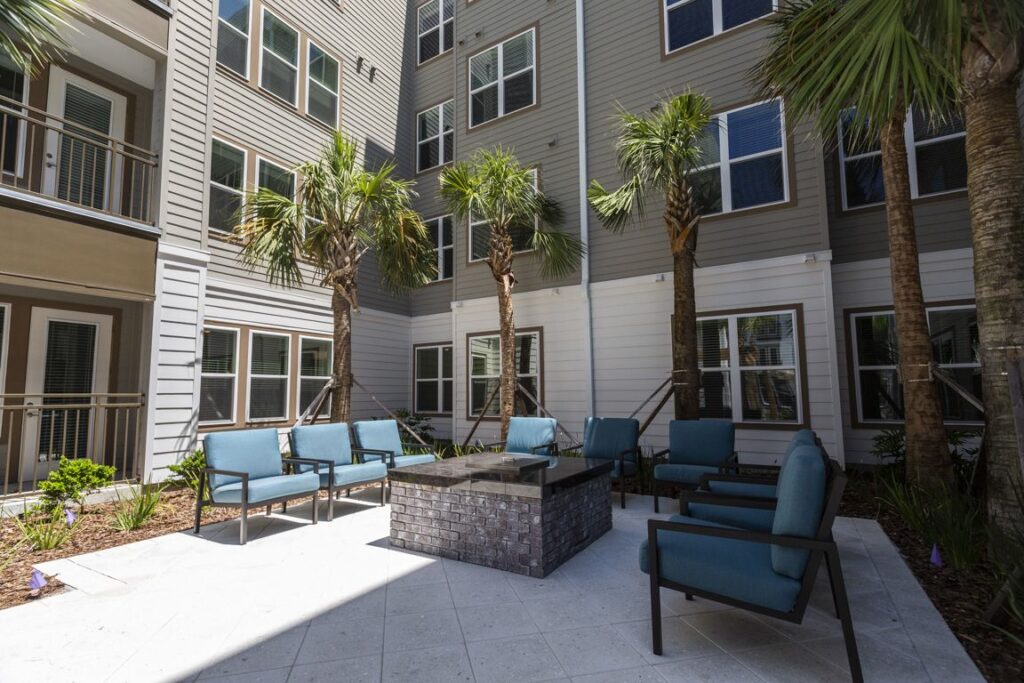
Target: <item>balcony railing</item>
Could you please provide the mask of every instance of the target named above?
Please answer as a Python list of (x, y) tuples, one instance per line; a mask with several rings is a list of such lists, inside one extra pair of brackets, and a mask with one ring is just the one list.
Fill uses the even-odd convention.
[(153, 192), (157, 176), (158, 160), (157, 153), (0, 95), (0, 188), (7, 188), (60, 203), (146, 224), (153, 225)]
[(142, 393), (104, 393), (100, 394), (0, 394), (0, 463), (4, 479), (0, 483), (0, 497), (25, 495), (38, 490), (38, 484), (58, 465), (60, 457), (83, 458), (116, 468), (115, 481), (138, 480), (145, 401)]

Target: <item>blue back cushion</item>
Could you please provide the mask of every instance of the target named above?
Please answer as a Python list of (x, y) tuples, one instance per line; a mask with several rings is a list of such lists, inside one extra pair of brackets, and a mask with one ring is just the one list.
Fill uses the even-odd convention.
[[(810, 538), (816, 537), (824, 507), (827, 471), (821, 449), (816, 446), (801, 445), (793, 449), (779, 475), (777, 490), (777, 504), (772, 530), (772, 534)], [(771, 549), (772, 566), (775, 572), (798, 580), (802, 579), (810, 551), (773, 545)]]
[[(554, 442), (557, 420), (550, 418), (526, 417), (511, 417), (509, 425), (509, 429), (504, 450), (511, 453), (530, 453), (533, 447)], [(538, 455), (548, 455), (547, 449), (537, 451)]]
[(636, 461), (639, 436), (639, 420), (628, 418), (610, 418), (588, 417), (585, 423), (583, 449), (583, 456), (587, 458), (618, 460), (619, 454), (626, 450), (631, 451), (624, 456), (626, 461), (632, 462)]
[[(291, 441), (293, 453), (296, 457), (326, 460), (331, 460), (339, 465), (348, 465), (352, 463), (352, 453), (348, 423), (329, 423), (327, 424), (299, 426), (292, 429), (291, 434)], [(301, 471), (312, 470), (311, 466), (300, 466)]]
[(779, 465), (784, 465), (789, 455), (799, 446), (804, 445), (817, 446), (817, 440), (815, 432), (809, 429), (802, 429), (795, 433), (788, 444)]
[(359, 446), (363, 448), (388, 451), (400, 456), (404, 454), (399, 433), (398, 425), (395, 420), (375, 420), (371, 421), (363, 421), (354, 423), (354, 430)]
[(717, 467), (723, 464), (735, 451), (735, 429), (732, 422), (721, 420), (672, 420), (669, 429), (669, 462), (673, 464), (685, 464)]
[[(213, 468), (249, 473), (251, 479), (282, 475), (282, 462), (277, 429), (267, 428), (208, 433), (204, 439), (204, 448), (207, 465)], [(238, 477), (213, 474), (210, 478), (210, 484), (212, 489), (240, 481)]]

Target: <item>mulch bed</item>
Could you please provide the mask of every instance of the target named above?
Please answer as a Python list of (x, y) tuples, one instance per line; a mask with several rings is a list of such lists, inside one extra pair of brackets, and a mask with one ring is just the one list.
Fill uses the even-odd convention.
[[(984, 613), (1001, 584), (995, 566), (985, 562), (966, 570), (959, 571), (948, 567), (936, 567), (930, 562), (932, 545), (908, 527), (901, 518), (879, 502), (872, 474), (864, 472), (852, 472), (839, 514), (846, 516), (875, 519), (889, 536), (933, 603), (987, 680), (1000, 683), (1024, 681), (1024, 650), (1004, 634), (985, 622)], [(1015, 634), (1024, 640), (1024, 630), (1017, 628)]]

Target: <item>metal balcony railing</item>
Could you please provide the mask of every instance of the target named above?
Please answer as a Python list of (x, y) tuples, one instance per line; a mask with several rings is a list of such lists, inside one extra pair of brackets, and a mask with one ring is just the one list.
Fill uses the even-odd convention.
[(153, 206), (158, 160), (157, 153), (0, 95), (0, 187), (121, 218), (152, 225), (154, 221)]

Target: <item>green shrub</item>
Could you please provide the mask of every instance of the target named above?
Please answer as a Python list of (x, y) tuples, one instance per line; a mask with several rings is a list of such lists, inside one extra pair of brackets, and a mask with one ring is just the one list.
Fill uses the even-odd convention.
[(33, 550), (50, 550), (60, 547), (72, 537), (78, 526), (78, 522), (74, 515), (60, 507), (56, 507), (43, 511), (32, 509), (26, 507), (21, 518), (14, 519), (22, 535), (23, 542), (28, 543)]
[(6, 569), (15, 559), (22, 546), (26, 544), (27, 540), (23, 538), (10, 547), (0, 550), (0, 574), (2, 574)]
[(175, 486), (182, 486), (191, 490), (194, 495), (198, 495), (199, 485), (203, 477), (206, 466), (204, 450), (196, 449), (179, 463), (170, 465), (168, 469), (174, 476), (169, 479), (168, 483)]
[(84, 458), (71, 459), (61, 456), (58, 468), (50, 472), (46, 480), (42, 481), (39, 486), (43, 494), (43, 505), (47, 510), (61, 509), (69, 502), (73, 502), (83, 509), (86, 495), (111, 484), (116, 470), (113, 466), (100, 465)]
[(113, 512), (115, 529), (126, 532), (137, 529), (150, 519), (158, 508), (164, 487), (150, 485), (141, 487), (139, 491), (132, 491), (130, 496), (126, 499), (121, 499), (119, 494), (119, 501)]
[[(435, 430), (431, 423), (431, 418), (412, 413), (406, 410), (397, 410), (394, 414), (403, 422), (423, 441), (429, 444), (434, 440), (433, 433)], [(402, 442), (409, 441), (409, 433), (400, 425), (398, 425)]]

